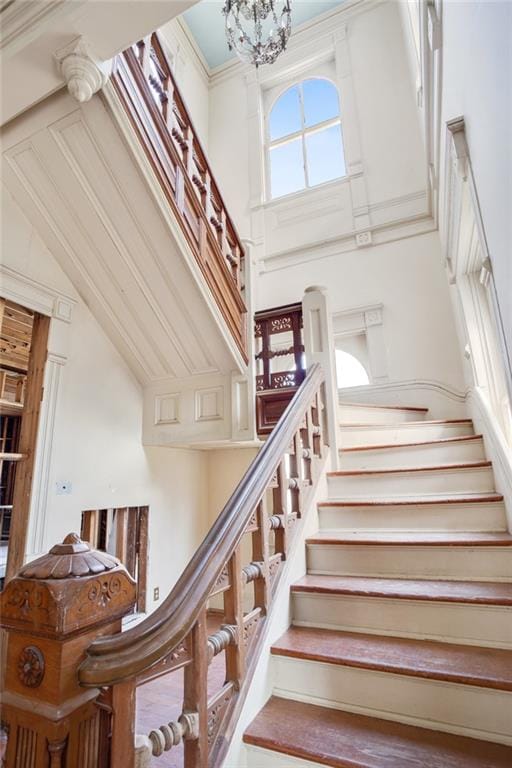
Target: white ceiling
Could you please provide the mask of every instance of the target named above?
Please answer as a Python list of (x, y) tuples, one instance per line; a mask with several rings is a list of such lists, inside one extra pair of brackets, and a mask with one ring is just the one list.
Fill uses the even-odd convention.
[[(223, 0), (202, 0), (183, 14), (183, 18), (187, 24), (193, 37), (201, 50), (210, 68), (218, 66), (233, 58), (233, 54), (228, 50), (224, 29), (224, 17), (222, 13)], [(345, 0), (291, 0), (292, 10), (292, 29), (305, 22), (342, 4)]]

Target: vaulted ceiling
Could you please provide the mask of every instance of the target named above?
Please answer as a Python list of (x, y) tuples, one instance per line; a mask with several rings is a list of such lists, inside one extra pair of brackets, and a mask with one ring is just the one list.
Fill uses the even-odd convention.
[[(184, 13), (183, 18), (188, 26), (192, 35), (202, 52), (209, 67), (213, 68), (221, 65), (234, 57), (227, 47), (224, 29), (224, 18), (222, 14), (223, 0), (202, 0)], [(342, 4), (345, 0), (292, 0), (292, 23), (294, 28), (304, 23), (319, 15), (332, 10)]]

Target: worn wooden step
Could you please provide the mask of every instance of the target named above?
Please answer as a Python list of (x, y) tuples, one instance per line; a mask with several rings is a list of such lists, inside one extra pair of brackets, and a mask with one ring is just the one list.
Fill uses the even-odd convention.
[(475, 494), (469, 497), (453, 496), (433, 499), (429, 498), (410, 500), (399, 499), (389, 500), (360, 499), (356, 501), (332, 501), (318, 503), (319, 522), (321, 531), (335, 530), (382, 531), (430, 531), (503, 532), (507, 530), (506, 513), (502, 495), (497, 494)]
[(377, 469), (428, 466), (437, 466), (442, 464), (459, 463), (485, 460), (485, 451), (482, 435), (461, 436), (414, 443), (383, 445), (345, 446), (339, 451), (339, 460), (338, 465), (340, 469)]
[(450, 420), (418, 421), (397, 424), (358, 424), (352, 423), (348, 424), (342, 423), (339, 426), (341, 446), (359, 446), (381, 444), (402, 444), (441, 439), (450, 437), (467, 436), (474, 434), (472, 421), (467, 419)]
[(325, 765), (338, 768), (508, 768), (512, 763), (512, 748), (501, 745), (442, 733), (430, 730), (276, 697), (272, 697), (244, 733), (244, 741), (248, 748), (248, 768), (291, 768), (290, 755), (301, 762), (292, 764), (302, 768), (311, 765)]
[(352, 633), (315, 628), (292, 627), (271, 647), (272, 654), (300, 658), (344, 666), (356, 667), (431, 679), (440, 680), (512, 692), (512, 651), (475, 647), (386, 636), (365, 635), (361, 633)]
[(417, 407), (362, 404), (344, 402), (340, 401), (338, 408), (339, 421), (342, 423), (359, 423), (380, 424), (399, 423), (423, 420), (428, 412), (428, 408)]
[(369, 635), (313, 628), (291, 627), (272, 647), (275, 675), (274, 694), (281, 696), (405, 722), (504, 743), (512, 743), (512, 651), (388, 636)]
[(468, 582), (402, 579), (387, 579), (322, 575), (307, 575), (291, 586), (293, 624), (300, 626), (319, 627), (367, 633), (395, 635), (501, 648), (512, 649), (512, 584), (496, 582)]
[(512, 535), (505, 533), (464, 533), (460, 532), (442, 533), (411, 532), (391, 533), (386, 532), (370, 533), (320, 532), (307, 540), (307, 560), (309, 573), (348, 575), (446, 579), (488, 581), (512, 581)]
[(466, 496), (470, 494), (491, 493), (496, 489), (491, 461), (472, 462), (444, 465), (408, 468), (364, 469), (340, 470), (328, 473), (328, 490), (331, 499), (355, 500), (373, 498), (377, 501), (381, 498), (390, 499), (414, 498), (419, 496), (436, 498), (449, 495)]

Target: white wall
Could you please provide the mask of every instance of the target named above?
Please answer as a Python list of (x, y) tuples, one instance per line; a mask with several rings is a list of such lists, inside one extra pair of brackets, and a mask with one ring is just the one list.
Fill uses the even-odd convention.
[(345, 253), (262, 274), (258, 283), (257, 308), (270, 307), (301, 300), (305, 288), (313, 283), (328, 286), (332, 313), (363, 305), (383, 303), (383, 335), (385, 340), (389, 381), (418, 379), (439, 381), (460, 390), (464, 388), (460, 351), (458, 345), (447, 282), (441, 260), (438, 233), (431, 233), (378, 246)]
[[(360, 6), (361, 13), (343, 9), (294, 32), (286, 52), (270, 67), (264, 67), (257, 72), (251, 67), (232, 65), (212, 74), (210, 96), (209, 154), (223, 194), (242, 236), (251, 236), (258, 243), (262, 233), (258, 216), (263, 214), (266, 243), (264, 257), (275, 251), (283, 252), (298, 244), (297, 228), (304, 228), (301, 245), (306, 246), (332, 237), (352, 235), (354, 228), (373, 228), (404, 214), (425, 215), (427, 210), (424, 154), (413, 91), (408, 74), (407, 55), (397, 3), (385, 2)], [(345, 154), (349, 174), (348, 185), (335, 186), (327, 194), (320, 186), (302, 198), (299, 194), (265, 206), (264, 153), (261, 148), (266, 112), (270, 105), (267, 96), (306, 77), (332, 70), (340, 93)], [(340, 198), (337, 213), (323, 218), (320, 209), (308, 228), (308, 208), (329, 209), (333, 194)], [(287, 221), (294, 219), (287, 229)]]
[[(29, 280), (76, 299), (72, 322), (67, 328), (67, 361), (61, 368), (49, 471), (48, 494), (45, 506), (46, 519), (42, 539), (43, 552), (71, 531), (79, 531), (81, 511), (85, 509), (149, 504), (150, 509), (150, 562), (148, 608), (154, 607), (152, 600), (153, 588), (158, 586), (163, 599), (207, 531), (207, 456), (204, 452), (163, 448), (143, 448), (141, 441), (142, 419), (142, 391), (124, 362), (40, 239), (9, 195), (4, 191), (2, 202), (2, 264)], [(56, 481), (71, 481), (72, 495), (56, 495)]]
[[(465, 118), (466, 133), (488, 246), (494, 274), (505, 335), (508, 342), (509, 356), (512, 356), (512, 157), (512, 49), (510, 43), (512, 27), (512, 4), (508, 2), (479, 1), (463, 2), (443, 2), (443, 95), (441, 129), (443, 136), (447, 121), (460, 116)], [(441, 169), (445, 163), (442, 157)]]

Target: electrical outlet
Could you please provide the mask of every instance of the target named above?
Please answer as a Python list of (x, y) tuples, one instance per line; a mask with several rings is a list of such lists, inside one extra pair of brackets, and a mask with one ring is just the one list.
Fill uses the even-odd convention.
[(57, 495), (68, 495), (72, 493), (72, 483), (69, 481), (56, 481), (56, 491)]
[(159, 587), (155, 587), (153, 591), (153, 600), (155, 601), (159, 600)]

